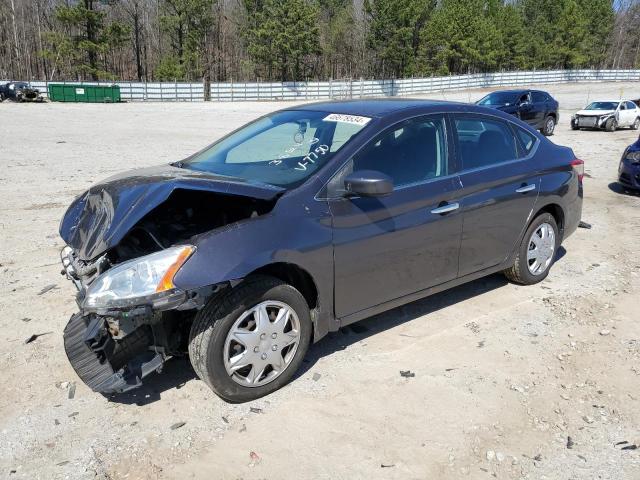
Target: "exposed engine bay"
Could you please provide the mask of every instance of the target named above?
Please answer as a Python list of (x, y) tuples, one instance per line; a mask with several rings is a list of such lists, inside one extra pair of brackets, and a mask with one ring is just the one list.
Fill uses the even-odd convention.
[[(62, 273), (78, 288), (77, 301), (80, 311), (72, 316), (64, 332), (64, 342), (67, 356), (81, 379), (95, 391), (106, 394), (127, 391), (140, 385), (143, 377), (161, 369), (166, 359), (186, 353), (190, 326), (196, 313), (214, 293), (230, 288), (230, 284), (208, 285), (189, 291), (182, 291), (171, 284), (168, 274), (177, 263), (186, 261), (196, 247), (192, 246), (199, 235), (269, 213), (277, 200), (275, 193), (270, 199), (198, 189), (179, 188), (171, 190), (166, 199), (143, 215), (122, 237), (117, 243), (90, 260), (82, 258), (81, 251), (92, 251), (88, 239), (107, 244), (103, 239), (98, 240), (93, 226), (100, 224), (101, 232), (112, 231), (118, 220), (113, 205), (120, 205), (126, 197), (111, 190), (108, 195), (94, 187), (92, 203), (81, 210), (75, 202), (65, 216), (74, 216), (74, 222), (63, 219), (60, 233), (77, 243), (82, 238), (82, 248), (66, 247), (61, 251)], [(123, 288), (131, 289), (141, 282), (151, 282), (152, 289), (142, 295), (116, 299), (105, 294), (97, 300), (90, 298), (94, 290), (101, 291), (103, 285), (123, 284)], [(86, 213), (90, 207), (101, 213), (87, 222)], [(169, 266), (158, 283), (156, 270)], [(129, 214), (141, 203), (134, 203), (123, 211)], [(110, 200), (107, 205), (96, 205), (96, 198)], [(176, 250), (176, 256), (165, 260), (163, 254)], [(110, 208), (107, 217), (102, 213)]]

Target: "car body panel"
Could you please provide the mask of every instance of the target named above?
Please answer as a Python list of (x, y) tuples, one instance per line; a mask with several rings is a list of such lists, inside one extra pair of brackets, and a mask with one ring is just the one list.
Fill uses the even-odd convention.
[(442, 215), (430, 211), (460, 195), (457, 178), (449, 176), (402, 188), (385, 197), (341, 199), (330, 201), (334, 233), (335, 311), (337, 317), (343, 317), (371, 307), (372, 298), (380, 304), (453, 279), (457, 276), (459, 242), (463, 220), (458, 211)]
[(173, 191), (179, 189), (211, 191), (231, 195), (245, 195), (261, 199), (270, 199), (285, 191), (281, 188), (262, 184), (255, 184), (180, 168), (169, 165), (161, 165), (132, 171), (111, 177), (100, 183), (91, 187), (71, 204), (60, 225), (60, 235), (67, 244), (77, 250), (80, 260), (91, 260), (117, 244), (132, 227), (144, 216), (167, 199)]
[[(620, 160), (618, 171), (618, 179), (624, 188), (633, 190), (640, 191), (640, 138), (638, 140), (626, 148)], [(633, 159), (628, 157), (629, 154), (635, 154)]]

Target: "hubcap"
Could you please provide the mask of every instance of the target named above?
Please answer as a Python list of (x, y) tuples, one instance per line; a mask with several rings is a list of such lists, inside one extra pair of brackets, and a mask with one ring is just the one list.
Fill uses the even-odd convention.
[(540, 275), (544, 273), (552, 262), (555, 251), (555, 233), (553, 227), (547, 223), (543, 223), (534, 231), (529, 241), (527, 256), (527, 261), (529, 272), (533, 275)]
[(554, 129), (554, 125), (555, 125), (553, 120), (551, 119), (550, 118), (547, 122), (547, 131), (548, 133), (552, 133)]
[(276, 379), (289, 366), (295, 355), (300, 339), (300, 322), (294, 310), (287, 304), (276, 301), (265, 301), (244, 312), (235, 322), (227, 335), (224, 348), (224, 361), (226, 370), (230, 377), (238, 384), (249, 387), (256, 387), (264, 385)]

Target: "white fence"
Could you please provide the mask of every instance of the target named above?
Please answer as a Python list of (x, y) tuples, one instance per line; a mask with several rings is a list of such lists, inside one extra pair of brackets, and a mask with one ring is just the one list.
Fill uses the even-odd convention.
[[(542, 71), (498, 72), (494, 73), (436, 77), (378, 80), (344, 80), (317, 82), (237, 83), (233, 82), (219, 83), (212, 83), (210, 91), (211, 101), (260, 101), (336, 99), (391, 96), (402, 96), (475, 88), (578, 82), (621, 81), (640, 81), (640, 70), (554, 70)], [(119, 85), (122, 99), (126, 101), (204, 101), (204, 88), (202, 83), (156, 82), (152, 83), (130, 82), (51, 82), (33, 81), (32, 84), (46, 95), (48, 83)]]

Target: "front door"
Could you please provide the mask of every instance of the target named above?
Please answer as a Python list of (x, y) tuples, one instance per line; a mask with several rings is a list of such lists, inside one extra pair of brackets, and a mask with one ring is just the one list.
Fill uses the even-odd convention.
[[(459, 184), (455, 176), (450, 176), (446, 124), (443, 116), (429, 116), (404, 121), (388, 129), (372, 141), (348, 162), (329, 185), (330, 197), (329, 203), (333, 220), (335, 287), (335, 315), (341, 318), (456, 278), (462, 221), (457, 202)], [(394, 182), (394, 192), (386, 197), (366, 197), (345, 198), (339, 194), (342, 180), (350, 171), (377, 170), (390, 176)]]
[[(504, 121), (479, 115), (456, 115), (454, 119), (459, 147), (460, 181), (462, 188), (460, 203), (464, 221), (459, 263), (459, 276), (464, 276), (501, 264), (511, 254), (526, 227), (539, 191), (540, 181), (524, 147), (517, 148), (517, 141), (510, 126)], [(531, 137), (526, 147), (530, 152), (536, 140), (529, 132), (521, 130), (521, 135)]]

